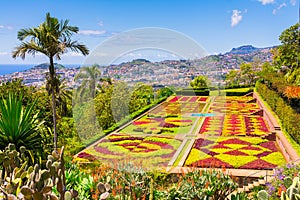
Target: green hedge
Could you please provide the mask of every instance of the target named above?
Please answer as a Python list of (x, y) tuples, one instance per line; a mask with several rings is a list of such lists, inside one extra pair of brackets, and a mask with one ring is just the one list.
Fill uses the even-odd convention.
[(253, 92), (253, 89), (251, 88), (249, 88), (249, 90), (241, 92), (235, 91), (226, 91), (226, 96), (243, 96), (251, 92)]
[(244, 85), (240, 85), (226, 86), (225, 89), (232, 89), (241, 88), (245, 88), (254, 87), (254, 85), (250, 85), (246, 84)]
[(281, 121), (282, 127), (299, 145), (300, 143), (300, 125), (299, 121), (300, 117), (300, 114), (295, 111), (290, 105), (286, 103), (282, 97), (276, 92), (272, 90), (266, 85), (260, 82), (257, 82), (256, 87), (256, 88), (258, 92), (269, 105), (271, 108), (278, 116)]
[(200, 90), (189, 89), (185, 89), (183, 90), (179, 90), (175, 92), (177, 95), (190, 96), (209, 96), (210, 91), (208, 90), (210, 89)]

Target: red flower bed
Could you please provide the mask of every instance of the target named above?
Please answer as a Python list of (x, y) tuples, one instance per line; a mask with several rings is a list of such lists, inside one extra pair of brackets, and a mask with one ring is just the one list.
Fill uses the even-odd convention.
[(237, 150), (233, 150), (233, 151), (226, 152), (225, 154), (236, 156), (247, 156), (249, 155), (245, 153)]
[(162, 123), (158, 126), (165, 128), (178, 128), (179, 126), (180, 125), (176, 125), (171, 123), (163, 123), (165, 122)]
[(250, 162), (240, 167), (241, 169), (245, 168), (243, 169), (256, 169), (260, 170), (265, 169), (273, 169), (278, 166), (275, 166), (277, 165), (272, 164), (260, 159), (257, 159), (257, 160)]
[(260, 151), (261, 149), (257, 147), (249, 146), (247, 146), (240, 149), (247, 150), (255, 150)]
[(198, 149), (205, 153), (212, 156), (218, 155), (219, 154), (212, 151), (209, 151), (211, 150), (204, 148), (200, 148), (202, 149)]
[(171, 145), (156, 141), (144, 141), (144, 143), (154, 144), (159, 146), (165, 149), (174, 149), (172, 145), (171, 147)]
[(207, 140), (200, 138), (196, 140), (194, 144), (194, 148), (201, 150), (201, 146), (202, 147), (215, 143), (213, 141)]
[(190, 97), (183, 97), (179, 100), (182, 101), (183, 101), (183, 102), (188, 100)]
[(192, 123), (192, 120), (172, 120), (169, 122), (177, 122), (188, 123)]
[(141, 125), (148, 124), (151, 122), (145, 121), (136, 121), (132, 122), (133, 125), (137, 126)]
[(260, 158), (268, 155), (272, 153), (273, 152), (268, 152), (266, 151), (261, 153), (255, 156), (258, 158)]
[(198, 98), (199, 97), (194, 97), (190, 98), (189, 102), (196, 102)]
[(159, 157), (164, 158), (166, 159), (169, 158), (172, 158), (175, 153), (175, 151), (173, 152), (168, 154), (164, 154)]
[(95, 146), (94, 149), (98, 152), (103, 154), (112, 155), (123, 155), (115, 152), (113, 152), (109, 151), (108, 149), (103, 147)]
[(116, 138), (109, 138), (110, 143), (111, 142), (115, 142), (127, 140), (143, 140), (143, 138), (141, 137), (136, 137), (130, 136), (132, 137), (125, 137), (127, 138), (122, 137)]
[(247, 145), (251, 145), (251, 143), (249, 142), (243, 141), (235, 138), (233, 139), (229, 139), (218, 143), (221, 144), (236, 144)]
[(117, 144), (120, 146), (125, 147), (132, 146), (136, 146), (140, 144), (141, 143), (135, 142), (128, 142), (130, 143)]
[(270, 150), (273, 152), (277, 152), (278, 150), (278, 149), (274, 141), (270, 141), (266, 142), (259, 145)]
[(213, 146), (210, 148), (217, 149), (229, 149), (231, 148), (223, 145), (225, 144), (219, 144), (221, 143), (218, 144)]
[(172, 103), (173, 103), (178, 101), (180, 97), (178, 96), (176, 96), (170, 100), (168, 101)]
[(94, 156), (85, 152), (80, 152), (82, 153), (79, 153), (77, 157), (80, 158), (88, 159), (90, 161), (95, 161), (96, 159)]
[(215, 167), (219, 168), (223, 167), (228, 168), (232, 168), (232, 166), (231, 165), (216, 158), (212, 157), (211, 158), (207, 158), (193, 163), (189, 166), (200, 167), (206, 168)]
[(199, 101), (204, 101), (204, 103), (207, 99), (207, 97), (199, 97)]

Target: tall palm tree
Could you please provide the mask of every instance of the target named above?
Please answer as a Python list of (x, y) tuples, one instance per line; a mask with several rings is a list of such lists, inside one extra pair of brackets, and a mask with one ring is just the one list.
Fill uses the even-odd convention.
[[(16, 47), (12, 54), (12, 58), (20, 57), (24, 60), (26, 54), (36, 55), (37, 53), (41, 53), (47, 56), (50, 62), (49, 66), (50, 84), (51, 86), (49, 92), (51, 94), (52, 98), (53, 122), (54, 126), (54, 148), (56, 151), (57, 147), (56, 106), (56, 95), (59, 89), (59, 83), (58, 78), (55, 71), (54, 64), (54, 59), (60, 60), (62, 55), (63, 54), (69, 51), (80, 53), (84, 55), (88, 55), (89, 51), (85, 45), (80, 44), (76, 41), (72, 41), (71, 36), (79, 31), (78, 27), (68, 25), (69, 20), (62, 20), (61, 22), (56, 18), (50, 16), (50, 13), (46, 13), (46, 20), (37, 27), (34, 28), (22, 29), (18, 32), (18, 39), (23, 43)], [(30, 39), (26, 41), (27, 37)]]
[[(83, 67), (81, 68), (79, 73), (76, 75), (75, 79), (76, 81), (80, 81), (81, 83), (80, 87), (78, 87), (76, 92), (78, 92), (77, 95), (81, 95), (78, 97), (84, 97), (82, 96), (87, 95), (92, 99), (94, 99), (96, 95), (96, 87), (97, 81), (100, 81), (100, 78), (101, 72), (98, 65), (94, 65), (91, 67)], [(84, 92), (88, 92), (88, 94), (86, 93)]]

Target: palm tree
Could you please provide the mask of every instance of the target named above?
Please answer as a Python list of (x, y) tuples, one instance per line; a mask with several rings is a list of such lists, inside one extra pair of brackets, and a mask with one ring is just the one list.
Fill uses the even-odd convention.
[[(100, 78), (101, 72), (98, 65), (94, 65), (91, 67), (82, 67), (80, 71), (76, 76), (75, 79), (76, 81), (80, 81), (81, 83), (80, 87), (78, 87), (76, 93), (77, 91), (79, 96), (81, 99), (84, 95), (88, 95), (90, 98), (94, 99), (96, 95), (96, 87), (97, 81), (100, 81)], [(89, 95), (85, 93), (86, 92), (90, 93), (89, 94)]]
[(17, 148), (17, 149), (24, 145), (27, 149), (36, 151), (41, 149), (41, 136), (39, 132), (43, 123), (38, 120), (38, 112), (34, 109), (36, 104), (36, 100), (32, 102), (27, 103), (26, 107), (23, 107), (22, 102), (22, 96), (17, 96), (17, 94), (9, 93), (8, 98), (1, 98), (0, 103), (0, 149), (4, 149), (9, 143), (13, 143)]
[[(80, 44), (76, 41), (71, 41), (71, 36), (79, 31), (78, 27), (68, 25), (69, 20), (62, 20), (61, 22), (56, 18), (50, 16), (50, 13), (47, 13), (45, 22), (41, 23), (38, 27), (26, 29), (21, 29), (18, 33), (18, 39), (23, 43), (16, 47), (12, 54), (12, 58), (20, 57), (24, 60), (26, 54), (36, 55), (37, 53), (41, 53), (47, 56), (50, 62), (49, 67), (50, 84), (51, 86), (49, 92), (52, 96), (52, 109), (53, 113), (54, 135), (54, 148), (56, 151), (57, 147), (56, 106), (56, 95), (59, 89), (59, 83), (58, 78), (55, 71), (54, 64), (54, 59), (60, 60), (62, 55), (63, 54), (68, 52), (69, 50), (73, 52), (81, 53), (84, 55), (88, 55), (89, 51), (85, 45)], [(30, 40), (26, 41), (25, 38), (30, 38)]]

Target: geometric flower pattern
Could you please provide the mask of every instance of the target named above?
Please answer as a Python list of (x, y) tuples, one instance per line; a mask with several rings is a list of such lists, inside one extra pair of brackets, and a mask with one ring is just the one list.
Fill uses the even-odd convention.
[[(263, 117), (252, 114), (260, 109), (257, 103), (247, 103), (252, 97), (216, 97), (214, 101), (208, 109), (208, 113), (215, 114), (211, 116), (203, 116), (203, 122), (199, 130), (199, 135), (207, 137), (197, 138), (183, 166), (206, 167), (221, 167), (243, 169), (271, 169), (286, 162), (279, 150), (275, 141), (268, 140), (269, 129)], [(78, 154), (77, 158), (84, 160), (104, 160), (108, 161), (123, 160), (127, 158), (134, 158), (147, 167), (152, 166), (166, 166), (177, 150), (182, 142), (182, 137), (175, 138), (176, 133), (185, 134), (189, 132), (197, 118), (181, 116), (187, 113), (201, 113), (204, 107), (210, 99), (209, 97), (189, 96), (176, 96), (169, 99), (154, 109), (146, 115), (134, 121), (130, 125), (116, 133), (107, 136), (103, 138), (97, 143), (90, 146)]]
[(271, 169), (286, 162), (283, 156), (280, 152), (277, 146), (275, 141), (269, 141), (266, 139), (257, 138), (257, 140), (253, 140), (246, 141), (247, 138), (243, 137), (220, 137), (218, 138), (206, 138), (205, 140), (201, 138), (197, 139), (196, 140), (192, 149), (192, 151), (197, 148), (197, 154), (190, 154), (185, 162), (185, 166), (190, 166), (199, 167), (208, 166), (208, 158), (215, 161), (216, 165), (211, 162), (209, 167), (219, 167), (226, 166), (227, 168), (248, 169)]

